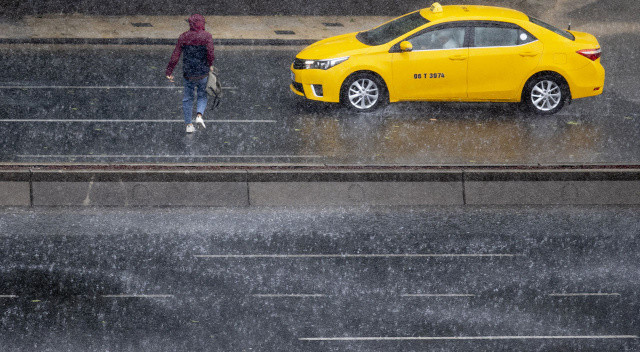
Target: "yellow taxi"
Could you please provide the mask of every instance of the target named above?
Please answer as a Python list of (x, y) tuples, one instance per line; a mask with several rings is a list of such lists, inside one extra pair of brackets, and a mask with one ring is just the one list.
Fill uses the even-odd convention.
[(605, 72), (600, 62), (601, 49), (597, 39), (591, 34), (569, 30), (562, 30), (516, 10), (486, 6), (441, 5), (435, 2), (431, 7), (410, 13), (390, 21), (370, 30), (328, 38), (308, 46), (299, 53), (291, 66), (292, 76), (291, 91), (312, 100), (341, 103), (357, 111), (371, 111), (388, 102), (416, 101), (521, 102), (538, 114), (553, 114), (560, 110), (567, 101), (601, 94), (604, 86)]

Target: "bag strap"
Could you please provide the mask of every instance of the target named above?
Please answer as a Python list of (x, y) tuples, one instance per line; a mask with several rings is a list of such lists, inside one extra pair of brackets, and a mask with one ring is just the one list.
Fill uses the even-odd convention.
[(219, 94), (218, 94), (214, 92), (213, 100), (211, 104), (211, 110), (212, 110), (220, 105), (221, 101)]

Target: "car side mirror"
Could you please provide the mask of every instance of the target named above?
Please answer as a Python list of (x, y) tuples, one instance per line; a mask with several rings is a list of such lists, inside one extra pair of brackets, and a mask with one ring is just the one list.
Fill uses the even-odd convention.
[(408, 41), (402, 41), (400, 44), (400, 50), (403, 52), (408, 52), (412, 51), (413, 48), (411, 43)]

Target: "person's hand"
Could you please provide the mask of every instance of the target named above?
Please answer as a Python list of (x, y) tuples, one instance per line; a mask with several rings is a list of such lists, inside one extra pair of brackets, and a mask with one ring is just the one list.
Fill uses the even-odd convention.
[(173, 75), (169, 75), (165, 77), (169, 80), (169, 81), (173, 83), (174, 81), (175, 83), (174, 78), (174, 76)]

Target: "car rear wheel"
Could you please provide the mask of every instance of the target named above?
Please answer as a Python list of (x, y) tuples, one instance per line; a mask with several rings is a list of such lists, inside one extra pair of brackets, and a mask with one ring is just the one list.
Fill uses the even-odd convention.
[(346, 80), (342, 90), (342, 94), (341, 101), (348, 107), (359, 112), (366, 112), (375, 110), (386, 101), (386, 88), (379, 78), (372, 74), (366, 73), (360, 73), (351, 76)]
[(537, 114), (546, 115), (550, 115), (559, 111), (563, 106), (568, 94), (564, 82), (554, 76), (548, 75), (544, 75), (531, 80), (527, 83), (523, 97), (524, 102), (529, 109)]

